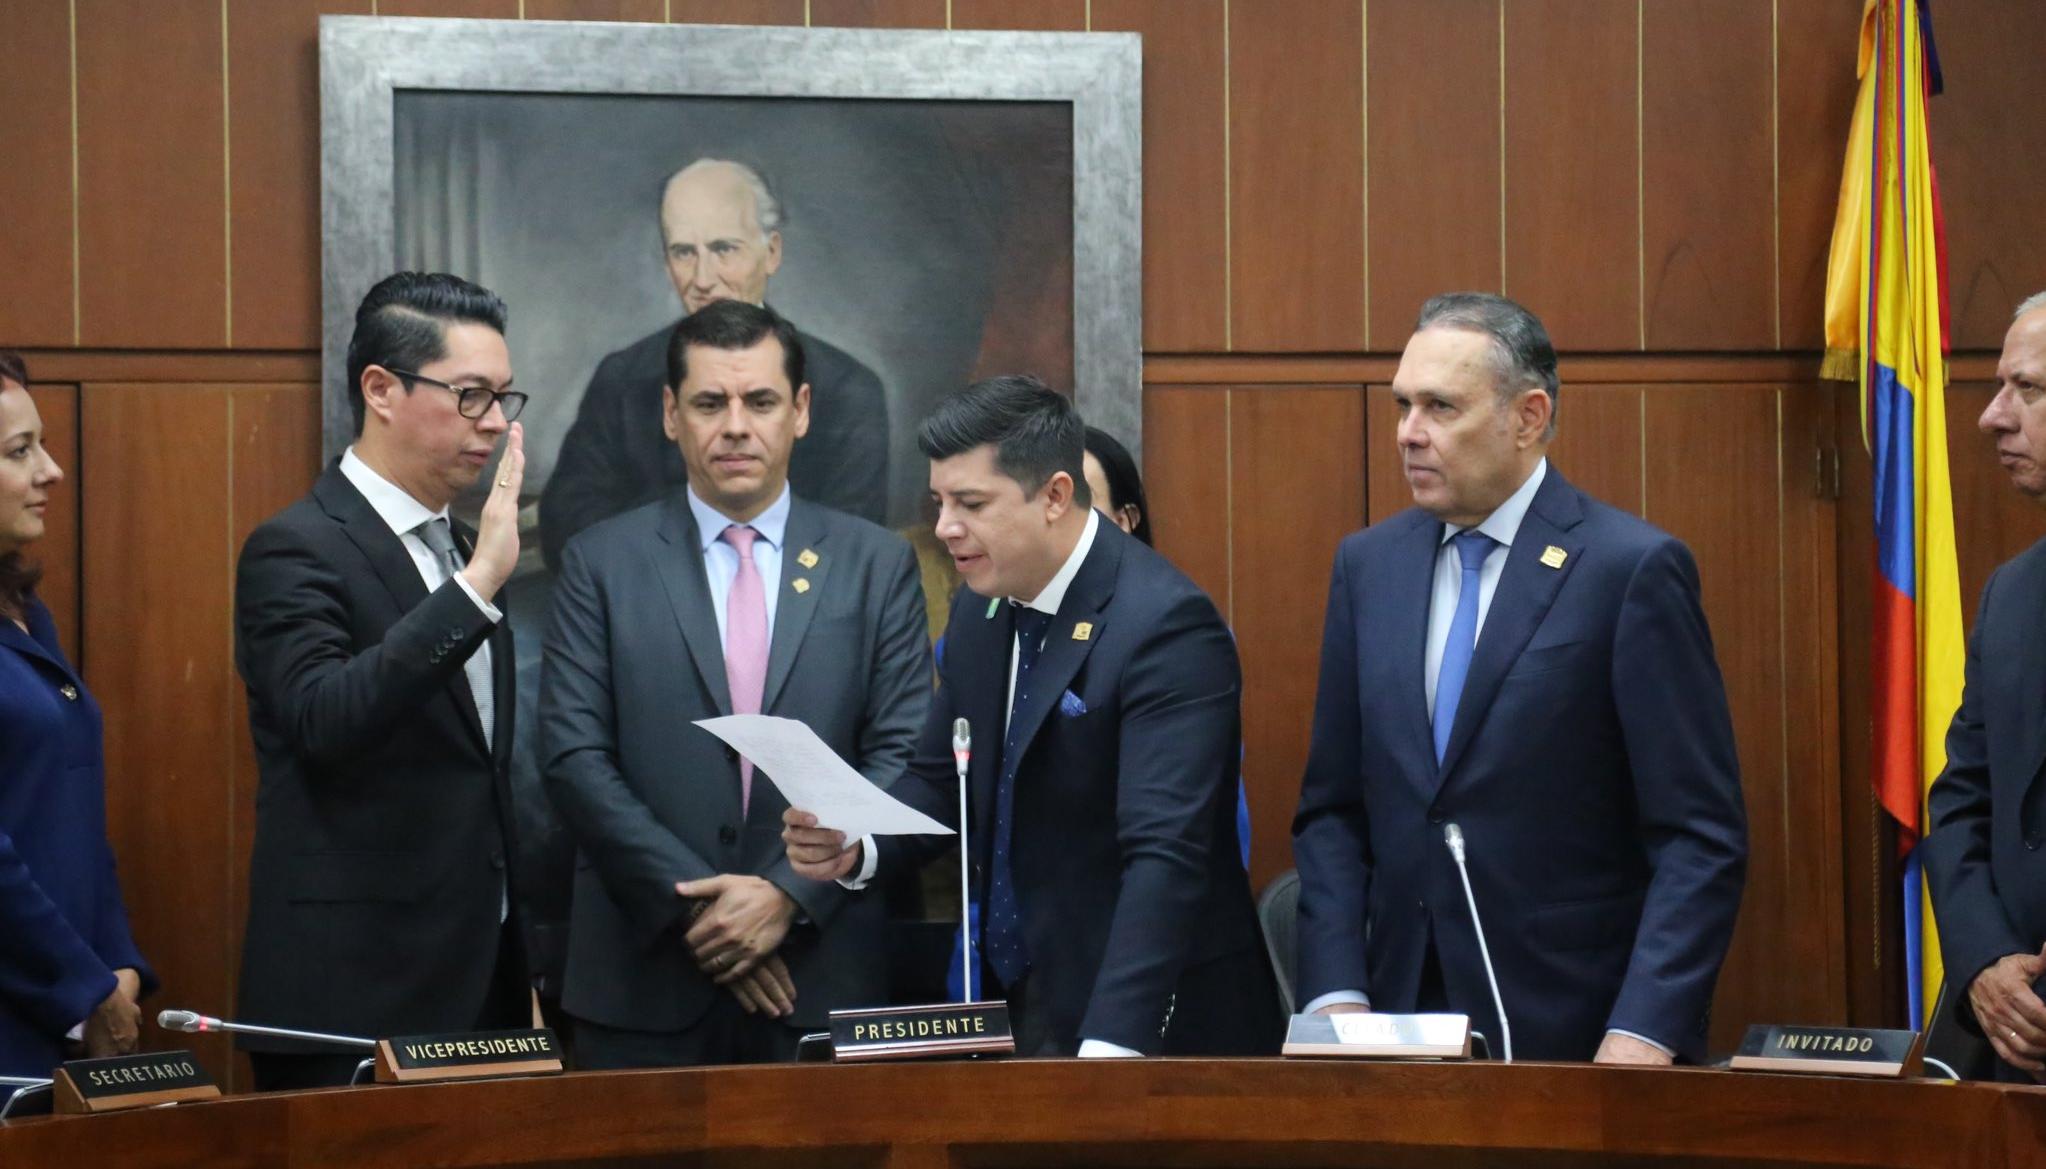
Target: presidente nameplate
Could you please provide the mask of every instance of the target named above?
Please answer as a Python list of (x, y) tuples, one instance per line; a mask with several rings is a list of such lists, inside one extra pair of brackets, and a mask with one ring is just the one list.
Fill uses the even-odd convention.
[(977, 1054), (1012, 1054), (1015, 1050), (1007, 1003), (999, 1000), (914, 1006), (831, 1011), (829, 1015), (834, 1060), (850, 1062)]
[(554, 1074), (563, 1072), (562, 1047), (552, 1029), (522, 1029), (514, 1030), (401, 1037), (377, 1042), (375, 1075), (378, 1083), (412, 1082)]
[(1354, 1012), (1325, 1015), (1296, 1014), (1291, 1018), (1282, 1052), (1284, 1056), (1327, 1056), (1361, 1058), (1469, 1059), (1471, 1054), (1471, 1028), (1467, 1014), (1396, 1014), (1376, 1012)]
[(1917, 1031), (1803, 1026), (1753, 1025), (1746, 1032), (1742, 1044), (1728, 1066), (1739, 1069), (1881, 1077), (1898, 1077), (1917, 1074), (1921, 1060), (1923, 1035)]
[(221, 1091), (189, 1051), (174, 1050), (64, 1062), (53, 1075), (53, 1111), (66, 1114), (99, 1113), (182, 1101), (220, 1097)]

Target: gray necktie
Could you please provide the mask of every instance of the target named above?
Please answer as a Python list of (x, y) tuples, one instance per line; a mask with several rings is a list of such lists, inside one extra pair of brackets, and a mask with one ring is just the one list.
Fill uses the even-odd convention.
[[(494, 746), (494, 690), (490, 667), (480, 648), (463, 664), (487, 744)], [(453, 539), (449, 522), (444, 518), (436, 517), (421, 524), (415, 531), (440, 562), (445, 573), (451, 578), (463, 570), (465, 562)]]

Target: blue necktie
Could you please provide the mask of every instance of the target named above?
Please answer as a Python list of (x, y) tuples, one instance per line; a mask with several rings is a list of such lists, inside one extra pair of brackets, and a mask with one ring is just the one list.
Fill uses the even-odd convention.
[(1027, 704), (1032, 687), (1032, 674), (1052, 618), (1050, 614), (1016, 605), (1017, 666), (1014, 691), (996, 790), (987, 910), (984, 921), (983, 956), (1004, 987), (1013, 987), (1028, 967), (1028, 954), (1020, 923), (1020, 914), (1012, 871), (1013, 812), (1016, 771), (1022, 753), (1019, 744), (1022, 729), (1018, 716)]
[(1452, 537), (1461, 567), (1461, 578), (1457, 603), (1450, 626), (1438, 672), (1433, 718), (1433, 743), (1438, 764), (1442, 761), (1448, 745), (1460, 698), (1474, 653), (1478, 622), (1481, 570), (1497, 542), (1481, 532), (1471, 528)]

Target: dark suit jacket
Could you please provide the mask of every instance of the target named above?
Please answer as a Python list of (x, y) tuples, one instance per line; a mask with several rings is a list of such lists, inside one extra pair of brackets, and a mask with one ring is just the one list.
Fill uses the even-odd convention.
[[(512, 857), (506, 777), (515, 702), (511, 629), (489, 621), (453, 578), (429, 594), (407, 549), (335, 465), (318, 480), (310, 494), (255, 530), (241, 550), (236, 589), (237, 663), (245, 684), (260, 776), (238, 1010), (242, 1021), (371, 1037), (469, 1030), (483, 1008), (498, 955), (503, 891)], [(463, 662), (487, 637), (493, 652), (496, 750), (487, 748)], [(283, 1041), (243, 1039), (244, 1048), (265, 1051), (310, 1051)], [(458, 523), (457, 542), (466, 551), (474, 534)]]
[[(1468, 843), (1470, 875), (1519, 1058), (1589, 1060), (1609, 1027), (1639, 1033), (1695, 1060), (1703, 1057), (1712, 990), (1732, 932), (1744, 880), (1745, 822), (1732, 729), (1690, 554), (1677, 539), (1578, 492), (1551, 465), (1515, 538), (1480, 635), (1442, 764), (1437, 767), (1424, 686), (1425, 638), (1441, 523), (1414, 509), (1345, 538), (1334, 559), (1311, 747), (1294, 834), (1301, 884), (1298, 987), (1301, 1003), (1339, 989), (1362, 989), (1378, 1010), (1414, 1011), (1428, 946), (1437, 948), (1448, 999), (1499, 1047), (1498, 1023), (1444, 825), (1458, 822)], [(1552, 545), (1567, 557), (1553, 569), (1540, 560)]]
[[(1234, 827), (1240, 750), (1240, 673), (1233, 638), (1207, 595), (1150, 548), (1103, 522), (1049, 629), (1028, 705), (1018, 712), (1020, 761), (1015, 785), (1012, 866), (1030, 961), (1031, 999), (1049, 1015), (1050, 1032), (1068, 1053), (1089, 1037), (1149, 1054), (1251, 1054), (1276, 1052), (1282, 1028)], [(969, 771), (973, 881), (984, 902), (995, 790), (1001, 765), (1014, 631), (1013, 607), (961, 589), (953, 598), (940, 679), (903, 798), (942, 823), (958, 825), (957, 782), (951, 747), (953, 720), (969, 719), (975, 745)], [(921, 862), (944, 838), (887, 837), (878, 844), (882, 872)]]
[[(545, 563), (558, 569), (566, 541), (589, 525), (684, 489), (687, 473), (675, 443), (665, 437), (660, 415), (671, 325), (603, 358), (594, 372), (541, 496), (539, 514)], [(811, 392), (809, 433), (795, 448), (788, 473), (797, 497), (881, 524), (887, 519), (889, 433), (886, 397), (877, 375), (849, 354), (812, 335), (800, 334)]]
[[(749, 809), (742, 819), (738, 756), (693, 721), (732, 713), (722, 648), (694, 517), (681, 492), (597, 525), (570, 542), (558, 577), (543, 662), (540, 735), (544, 781), (579, 847), (563, 1004), (570, 1013), (609, 1027), (675, 1032), (694, 1025), (724, 991), (700, 973), (683, 942), (685, 905), (673, 885), (722, 873), (762, 876), (788, 893), (802, 913), (781, 949), (798, 990), (793, 1026), (819, 1028), (832, 1008), (885, 1003), (884, 905), (879, 890), (857, 893), (794, 875), (779, 836), (786, 803), (768, 777), (756, 770)], [(888, 787), (901, 775), (929, 700), (931, 672), (922, 594), (914, 555), (906, 541), (869, 523), (796, 498), (789, 515), (762, 712), (801, 721), (870, 780)]]
[(155, 981), (131, 937), (106, 832), (101, 711), (62, 652), (48, 609), (31, 599), (26, 616), (29, 634), (0, 617), (0, 1075), (47, 1077), (64, 1056), (64, 1036), (115, 990), (115, 969), (135, 967), (148, 990)]
[[(2040, 617), (2046, 610), (2046, 540), (1998, 568), (1986, 585), (1966, 655), (1964, 696), (1946, 737), (1947, 765), (1929, 793), (1930, 830), (1920, 850), (1925, 874), (1930, 881), (1947, 982), (1960, 1007), (1955, 1016), (1979, 1033), (1965, 990), (1977, 975), (2000, 958), (2013, 953), (2037, 954), (2046, 940), (2046, 807), (2039, 781), (2046, 758), (2046, 641)], [(2010, 1079), (2031, 1079), (2004, 1065)]]

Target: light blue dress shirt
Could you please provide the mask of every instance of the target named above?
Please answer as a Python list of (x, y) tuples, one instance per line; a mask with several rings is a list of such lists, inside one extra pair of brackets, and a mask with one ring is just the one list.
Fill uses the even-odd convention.
[[(686, 488), (688, 504), (695, 520), (721, 645), (726, 641), (728, 599), (739, 568), (738, 552), (721, 534), (735, 522), (705, 502), (690, 488)], [(780, 497), (769, 508), (747, 524), (759, 534), (752, 546), (753, 559), (763, 582), (770, 640), (776, 617), (787, 523), (791, 507), (791, 490), (785, 485)]]

